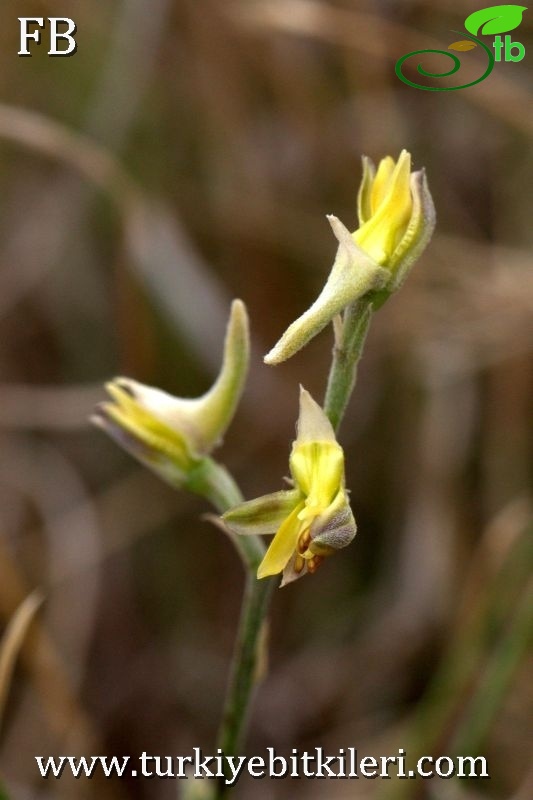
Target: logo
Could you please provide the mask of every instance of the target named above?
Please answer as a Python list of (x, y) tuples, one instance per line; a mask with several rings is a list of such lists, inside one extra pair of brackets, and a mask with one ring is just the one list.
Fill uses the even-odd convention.
[[(461, 51), (465, 52), (480, 46), (485, 52), (488, 62), (484, 73), (477, 79), (461, 85), (444, 87), (423, 85), (412, 80), (403, 73), (404, 64), (408, 59), (428, 53), (442, 54), (451, 59), (454, 65), (448, 72), (430, 72), (424, 69), (421, 63), (417, 63), (417, 71), (422, 76), (435, 79), (448, 77), (459, 71), (461, 64), (459, 57), (445, 50), (427, 49), (414, 51), (403, 56), (396, 62), (395, 71), (399, 79), (411, 87), (428, 91), (452, 91), (473, 86), (487, 78), (494, 67), (495, 61), (518, 62), (525, 57), (525, 47), (521, 42), (513, 41), (509, 33), (521, 24), (523, 13), (528, 7), (516, 5), (499, 5), (485, 8), (477, 11), (468, 16), (465, 21), (465, 28), (468, 33), (452, 31), (466, 37), (449, 45), (448, 50)], [(495, 36), (491, 46), (476, 37), (480, 34), (487, 36)], [(501, 34), (507, 34), (503, 39)]]

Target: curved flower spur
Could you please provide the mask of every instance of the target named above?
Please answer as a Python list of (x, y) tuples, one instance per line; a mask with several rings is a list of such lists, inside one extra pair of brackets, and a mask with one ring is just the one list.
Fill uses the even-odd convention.
[(197, 491), (195, 483), (206, 465), (208, 454), (219, 444), (235, 413), (246, 379), (249, 361), (249, 327), (246, 309), (241, 300), (234, 300), (226, 332), (223, 361), (219, 375), (211, 389), (201, 397), (192, 399), (175, 397), (157, 388), (145, 385), (128, 378), (116, 378), (105, 386), (112, 400), (99, 404), (91, 420), (132, 455), (172, 485)]
[(325, 557), (348, 545), (356, 535), (356, 525), (348, 500), (344, 478), (344, 453), (337, 441), (332, 427), (324, 412), (305, 389), (300, 390), (300, 411), (297, 427), (297, 437), (293, 444), (289, 462), (293, 488), (273, 493), (241, 504), (225, 513), (222, 518), (227, 527), (236, 534), (275, 534), (273, 539), (258, 569), (258, 579), (283, 572), (282, 586), (308, 573), (314, 573)]
[(400, 287), (414, 263), (420, 256), (430, 239), (435, 225), (435, 210), (423, 170), (411, 172), (411, 155), (404, 149), (396, 162), (389, 156), (382, 159), (377, 169), (369, 158), (363, 156), (363, 175), (358, 195), (359, 228), (352, 233), (334, 215), (327, 216), (339, 244), (334, 264), (322, 292), (308, 310), (293, 322), (264, 359), (267, 364), (275, 365), (294, 355), (340, 313), (360, 299), (368, 298), (376, 309)]

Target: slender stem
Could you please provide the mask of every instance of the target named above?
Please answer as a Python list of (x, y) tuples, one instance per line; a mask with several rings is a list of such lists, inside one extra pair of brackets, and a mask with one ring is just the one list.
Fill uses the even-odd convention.
[(238, 504), (243, 503), (243, 496), (233, 477), (225, 467), (207, 456), (200, 463), (196, 471), (189, 474), (187, 488), (203, 496), (221, 513)]
[(336, 431), (339, 427), (355, 385), (357, 373), (357, 367), (361, 357), (372, 314), (372, 300), (362, 299), (348, 307), (344, 313), (341, 330), (335, 332), (335, 344), (324, 404), (324, 410)]
[[(265, 548), (261, 539), (256, 536), (243, 536), (233, 539), (246, 568), (246, 581), (238, 630), (222, 718), (217, 739), (217, 745), (225, 755), (237, 755), (244, 733), (261, 660), (261, 636), (275, 580), (258, 580), (256, 576), (257, 568), (265, 553)], [(205, 459), (195, 475), (190, 477), (188, 488), (205, 497), (221, 513), (243, 501), (240, 490), (229, 472), (221, 465), (210, 459)], [(232, 788), (220, 780), (214, 796), (221, 799)]]
[[(275, 583), (275, 579), (266, 579), (258, 580), (254, 574), (249, 573), (247, 577), (237, 638), (235, 648), (232, 667), (223, 715), (217, 739), (217, 746), (226, 755), (237, 755), (240, 749), (249, 714), (250, 704), (254, 688), (258, 679), (262, 660), (261, 644), (267, 611)], [(231, 788), (220, 780), (215, 795), (217, 799), (227, 795)]]
[[(243, 497), (234, 479), (225, 467), (209, 458), (205, 458), (194, 472), (189, 475), (186, 488), (202, 496), (210, 502), (218, 512), (222, 513), (243, 502)], [(231, 539), (248, 569), (254, 574), (265, 553), (265, 548), (261, 539), (256, 536), (242, 536)]]

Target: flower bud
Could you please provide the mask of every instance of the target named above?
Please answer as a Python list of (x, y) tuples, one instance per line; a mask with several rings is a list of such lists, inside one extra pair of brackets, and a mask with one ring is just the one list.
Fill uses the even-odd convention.
[(311, 307), (290, 326), (264, 360), (268, 364), (278, 364), (293, 355), (349, 305), (366, 296), (378, 307), (389, 295), (400, 287), (413, 264), (419, 257), (431, 237), (435, 223), (435, 212), (424, 171), (411, 172), (411, 155), (404, 150), (396, 163), (389, 155), (380, 161), (377, 171), (370, 159), (363, 157), (363, 175), (358, 195), (358, 212), (360, 227), (352, 234), (334, 215), (328, 218), (339, 244), (333, 268), (321, 293)]
[(383, 158), (376, 171), (373, 163), (369, 158), (363, 157), (363, 176), (358, 197), (359, 229), (353, 233), (354, 240), (378, 263), (385, 267), (391, 274), (385, 290), (389, 294), (398, 290), (414, 262), (418, 259), (430, 240), (435, 224), (435, 211), (424, 169), (411, 173), (411, 156), (403, 149), (396, 165), (391, 157)]

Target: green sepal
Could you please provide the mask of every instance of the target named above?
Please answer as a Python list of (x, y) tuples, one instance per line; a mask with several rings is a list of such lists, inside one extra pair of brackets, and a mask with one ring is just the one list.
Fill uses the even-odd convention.
[(248, 535), (254, 534), (263, 535), (275, 533), (301, 500), (303, 496), (299, 489), (292, 489), (275, 492), (243, 503), (231, 509), (221, 516), (224, 522), (235, 534)]

